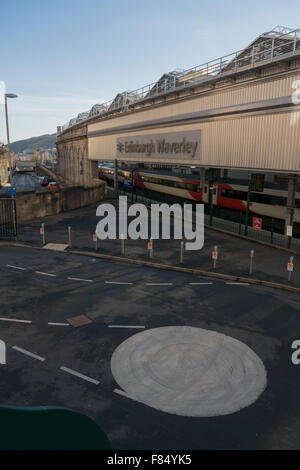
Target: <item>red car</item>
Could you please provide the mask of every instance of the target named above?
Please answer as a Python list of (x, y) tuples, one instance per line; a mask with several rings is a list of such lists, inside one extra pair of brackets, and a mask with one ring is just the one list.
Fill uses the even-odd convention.
[(61, 187), (58, 183), (54, 182), (50, 182), (48, 185), (48, 189), (51, 190), (57, 190), (61, 189)]
[(44, 186), (48, 186), (50, 182), (49, 178), (47, 177), (43, 177), (40, 182), (41, 185)]

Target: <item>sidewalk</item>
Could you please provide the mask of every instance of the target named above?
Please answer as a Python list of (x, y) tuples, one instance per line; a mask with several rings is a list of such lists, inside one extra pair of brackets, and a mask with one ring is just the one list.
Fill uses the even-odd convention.
[[(210, 271), (244, 277), (251, 277), (262, 280), (291, 285), (300, 288), (300, 256), (295, 256), (295, 270), (291, 283), (288, 282), (287, 264), (290, 255), (276, 248), (266, 247), (249, 240), (242, 239), (206, 228), (204, 246), (201, 251), (185, 251), (183, 267)], [(96, 213), (97, 204), (87, 207), (49, 217), (29, 223), (19, 224), (18, 231), (18, 241), (33, 246), (42, 246), (42, 239), (39, 231), (41, 223), (45, 223), (45, 233), (46, 243), (55, 243), (68, 244), (68, 226), (72, 226), (72, 250), (95, 252), (95, 245), (92, 239), (98, 220)], [(180, 240), (153, 240), (153, 262), (171, 265), (180, 266)], [(149, 260), (149, 254), (146, 240), (125, 240), (125, 257), (143, 260)], [(121, 252), (120, 245), (120, 240), (98, 240), (98, 253), (120, 256)], [(214, 245), (218, 245), (219, 256), (217, 268), (213, 271), (212, 250)], [(255, 250), (254, 267), (252, 276), (249, 276), (250, 253), (251, 248)], [(116, 200), (107, 199), (106, 202), (116, 204)]]

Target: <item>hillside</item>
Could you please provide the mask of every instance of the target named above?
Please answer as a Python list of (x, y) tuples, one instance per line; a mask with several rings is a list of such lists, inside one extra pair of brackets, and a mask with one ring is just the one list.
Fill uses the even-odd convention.
[(52, 134), (47, 134), (22, 140), (16, 141), (12, 143), (11, 144), (11, 150), (15, 153), (22, 152), (26, 149), (36, 147), (41, 147), (46, 149), (55, 147), (56, 138), (56, 134)]

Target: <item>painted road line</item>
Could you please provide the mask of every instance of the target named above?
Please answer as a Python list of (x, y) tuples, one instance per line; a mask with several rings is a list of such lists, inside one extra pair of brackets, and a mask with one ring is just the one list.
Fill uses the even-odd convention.
[(51, 277), (56, 277), (56, 275), (54, 274), (48, 273), (37, 271), (35, 271), (36, 274), (43, 275)]
[(52, 322), (48, 322), (48, 325), (53, 326), (70, 326), (70, 324), (68, 323), (62, 323)]
[(134, 283), (132, 282), (125, 282), (109, 281), (105, 281), (106, 284), (122, 285), (131, 285)]
[(108, 328), (126, 328), (141, 329), (145, 329), (145, 326), (131, 325), (108, 325)]
[(190, 282), (189, 285), (211, 285), (214, 283), (212, 282), (203, 282), (199, 283), (195, 282)]
[(22, 323), (32, 323), (32, 321), (26, 320), (17, 319), (7, 318), (0, 318), (1, 321), (17, 322)]
[(138, 401), (138, 400), (132, 397), (122, 390), (118, 389), (114, 389), (113, 392), (119, 395), (127, 398), (131, 400), (139, 402)]
[(12, 265), (7, 264), (6, 266), (11, 268), (24, 271), (25, 270), (27, 269), (25, 268), (24, 268)]
[(46, 359), (42, 357), (37, 355), (17, 346), (14, 346), (11, 348), (22, 353), (28, 356), (36, 359), (42, 362), (46, 360)]
[(173, 283), (146, 283), (147, 286), (169, 286), (173, 285)]
[(226, 284), (231, 285), (245, 286), (249, 286), (251, 284), (244, 282), (226, 282)]
[(91, 280), (79, 278), (68, 277), (68, 278), (66, 279), (75, 281), (88, 282), (93, 282), (93, 280)]
[(64, 366), (61, 366), (60, 369), (61, 370), (78, 377), (94, 384), (97, 385), (100, 383), (99, 381), (91, 378), (73, 370), (68, 368)]

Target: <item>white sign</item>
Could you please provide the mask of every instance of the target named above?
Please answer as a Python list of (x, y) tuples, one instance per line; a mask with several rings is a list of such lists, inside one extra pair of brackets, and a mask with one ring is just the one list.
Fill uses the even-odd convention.
[(216, 250), (212, 251), (212, 259), (217, 260), (218, 258), (218, 251), (214, 251)]
[(291, 262), (289, 262), (287, 266), (287, 271), (289, 272), (293, 272), (294, 268), (294, 264)]
[(287, 225), (286, 228), (286, 236), (292, 237), (293, 233), (293, 226), (291, 225)]

